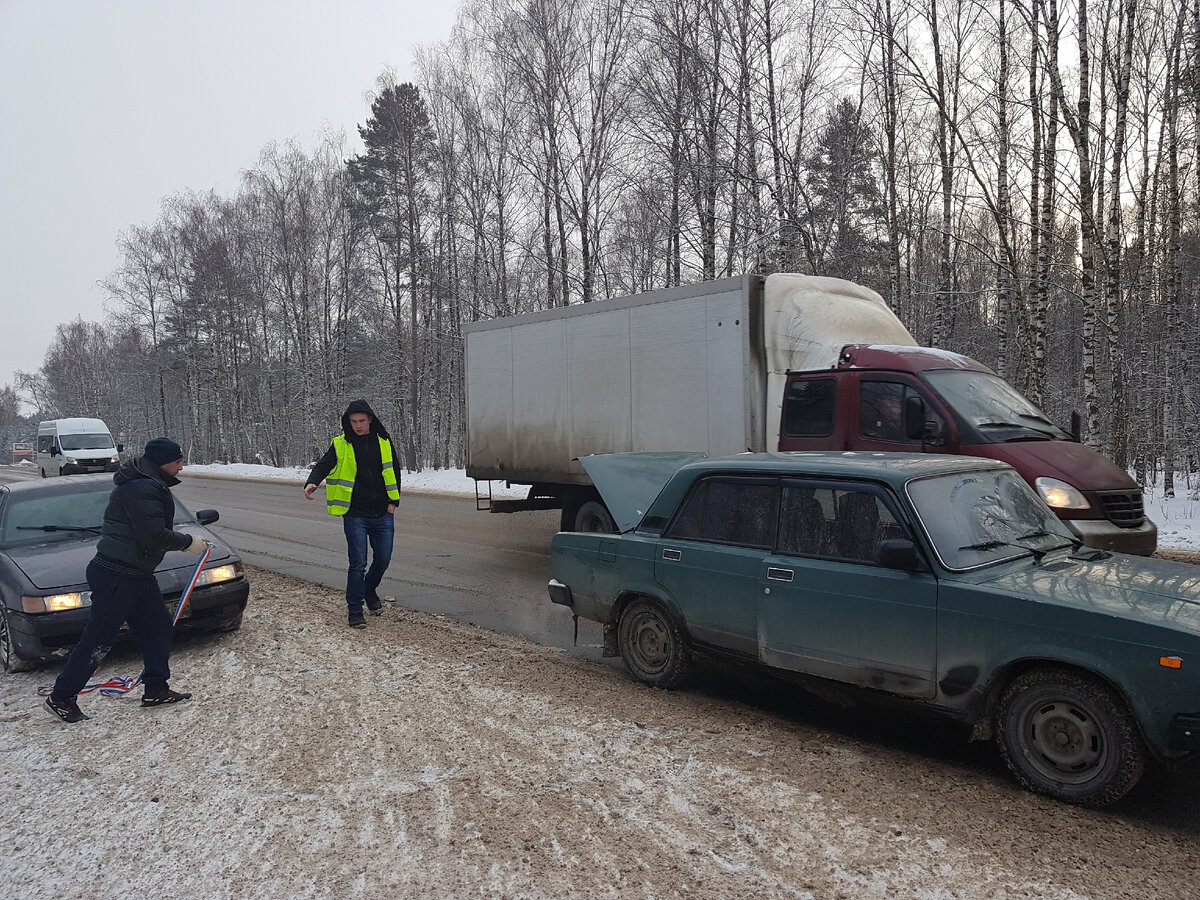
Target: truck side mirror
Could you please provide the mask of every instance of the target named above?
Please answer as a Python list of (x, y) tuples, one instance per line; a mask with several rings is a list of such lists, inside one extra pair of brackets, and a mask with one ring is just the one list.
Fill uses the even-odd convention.
[(1070, 418), (1070, 427), (1072, 438), (1074, 442), (1081, 442), (1081, 417), (1078, 411), (1072, 410)]
[(124, 451), (124, 443), (117, 443), (116, 448), (118, 454), (123, 453)]

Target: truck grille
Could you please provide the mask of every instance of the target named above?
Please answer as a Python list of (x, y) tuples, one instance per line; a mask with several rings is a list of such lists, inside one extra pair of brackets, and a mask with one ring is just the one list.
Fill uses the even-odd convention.
[(1119, 527), (1132, 528), (1140, 526), (1144, 521), (1143, 499), (1140, 492), (1114, 492), (1099, 492), (1099, 497), (1107, 518)]

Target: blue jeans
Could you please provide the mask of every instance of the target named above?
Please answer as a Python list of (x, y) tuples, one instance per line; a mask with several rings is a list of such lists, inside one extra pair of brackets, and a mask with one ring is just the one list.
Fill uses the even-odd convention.
[[(394, 530), (394, 518), (391, 513), (372, 518), (351, 516), (342, 516), (348, 551), (348, 568), (346, 598), (349, 613), (361, 613), (367, 591), (374, 593), (390, 563), (393, 548)], [(367, 557), (368, 543), (372, 554), (371, 566), (367, 569)]]
[(159, 693), (168, 689), (169, 661), (173, 636), (171, 619), (154, 575), (120, 572), (93, 558), (87, 568), (87, 579), (92, 592), (90, 619), (55, 683), (52, 696), (58, 700), (73, 698), (86, 684), (117, 638), (121, 625), (128, 622), (130, 634), (142, 652), (144, 665), (142, 679), (146, 693)]

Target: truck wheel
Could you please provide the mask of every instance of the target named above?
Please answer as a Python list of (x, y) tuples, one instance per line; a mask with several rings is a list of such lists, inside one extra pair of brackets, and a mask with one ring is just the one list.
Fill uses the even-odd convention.
[(47, 475), (44, 467), (39, 467), (40, 469), (40, 474), (43, 479), (47, 477)]
[(6, 609), (0, 608), (0, 664), (5, 672), (13, 673), (30, 671), (36, 664), (17, 655), (13, 642), (8, 620), (8, 614)]
[(583, 503), (576, 514), (574, 531), (579, 532), (604, 533), (613, 533), (617, 530), (611, 514), (607, 508), (600, 500), (590, 500)]
[(691, 654), (682, 630), (674, 618), (658, 603), (643, 598), (631, 602), (621, 614), (618, 627), (618, 645), (626, 665), (637, 679), (647, 684), (665, 689), (676, 686), (685, 680), (691, 669)]
[(1118, 800), (1137, 784), (1145, 768), (1147, 754), (1134, 721), (1121, 698), (1098, 680), (1065, 668), (1046, 668), (1030, 671), (1016, 678), (1005, 690), (1000, 700), (996, 738), (1001, 754), (1019, 782), (1029, 790), (1082, 806), (1100, 807)]

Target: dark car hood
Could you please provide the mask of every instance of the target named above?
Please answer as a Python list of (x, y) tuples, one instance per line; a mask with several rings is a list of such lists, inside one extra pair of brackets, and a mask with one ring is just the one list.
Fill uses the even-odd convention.
[(1106, 559), (1091, 562), (1049, 557), (1041, 564), (1030, 562), (1000, 568), (988, 582), (989, 587), (1044, 602), (1107, 614), (1116, 619), (1159, 625), (1200, 635), (1200, 566), (1167, 560), (1140, 557), (1117, 553)]
[[(75, 589), (86, 583), (86, 567), (95, 555), (96, 539), (79, 540), (67, 539), (10, 548), (2, 552), (37, 590)], [(178, 592), (186, 583), (200, 557), (173, 550), (165, 555), (155, 574), (164, 593)], [(214, 544), (209, 563), (231, 558), (230, 550), (207, 530), (193, 526), (181, 528), (176, 527), (183, 533), (200, 533)]]
[(618, 532), (626, 532), (636, 527), (665, 484), (680, 467), (695, 460), (705, 458), (706, 454), (699, 452), (647, 452), (600, 454), (583, 457), (578, 460), (596, 487), (613, 517)]

